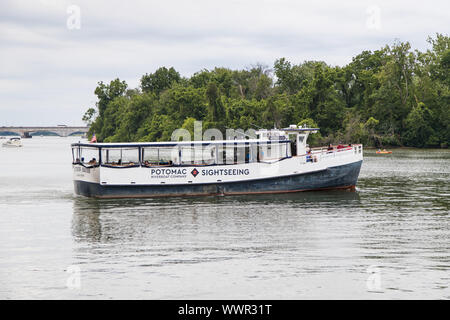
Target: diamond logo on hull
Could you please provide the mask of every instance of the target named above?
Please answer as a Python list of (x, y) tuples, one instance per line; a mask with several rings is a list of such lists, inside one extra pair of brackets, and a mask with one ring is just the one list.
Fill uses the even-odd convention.
[(191, 172), (191, 173), (195, 178), (199, 173), (199, 172), (195, 167)]

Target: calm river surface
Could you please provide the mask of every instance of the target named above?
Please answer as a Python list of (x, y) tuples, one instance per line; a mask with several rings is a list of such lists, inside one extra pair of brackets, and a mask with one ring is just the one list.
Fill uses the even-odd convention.
[(70, 144), (80, 138), (35, 137), (23, 140), (24, 148), (0, 148), (0, 298), (25, 299), (241, 299), (308, 299), (312, 298), (343, 299), (450, 299), (450, 150), (416, 150), (398, 149), (391, 155), (376, 155), (374, 150), (367, 150), (356, 191), (312, 192), (284, 195), (187, 198), (136, 200), (95, 200), (73, 196)]

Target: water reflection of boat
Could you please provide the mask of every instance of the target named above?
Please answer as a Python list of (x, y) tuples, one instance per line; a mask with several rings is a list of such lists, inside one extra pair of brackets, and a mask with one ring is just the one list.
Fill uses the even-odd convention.
[(376, 154), (391, 154), (392, 152), (393, 151), (389, 151), (385, 149), (381, 150), (380, 149), (376, 151)]
[(258, 139), (133, 143), (72, 143), (74, 189), (76, 194), (99, 198), (125, 198), (175, 196), (233, 195), (244, 194), (274, 194), (316, 190), (341, 189), (355, 189), (363, 158), (363, 149), (361, 144), (323, 148), (310, 148), (306, 143), (309, 134), (317, 132), (318, 128), (298, 128), (294, 124), (288, 128), (257, 131)]
[(102, 228), (100, 220), (100, 205), (98, 201), (92, 200), (88, 200), (80, 201), (80, 199), (75, 199), (73, 205), (72, 228), (72, 234), (75, 239), (79, 241), (87, 240), (90, 242), (97, 242), (101, 240), (102, 234)]
[[(259, 211), (268, 216), (273, 215), (276, 207), (281, 212), (287, 210), (292, 213), (306, 214), (312, 210), (321, 210), (325, 208), (330, 208), (330, 213), (336, 212), (335, 208), (344, 209), (349, 206), (359, 205), (360, 196), (358, 192), (349, 192), (334, 190), (319, 192), (307, 192), (299, 194), (286, 193), (280, 194), (218, 196), (192, 197), (133, 199), (94, 199), (78, 197), (73, 199), (72, 236), (76, 242), (102, 243), (134, 239), (147, 239), (150, 243), (155, 232), (164, 232), (162, 226), (170, 226), (171, 230), (180, 228), (181, 234), (189, 223), (201, 224), (213, 218), (215, 224), (231, 220), (233, 216), (238, 214), (241, 216)], [(280, 225), (285, 223), (277, 220)], [(247, 216), (249, 222), (251, 216)]]
[(7, 141), (2, 144), (3, 147), (21, 147), (23, 146), (20, 137), (12, 137)]

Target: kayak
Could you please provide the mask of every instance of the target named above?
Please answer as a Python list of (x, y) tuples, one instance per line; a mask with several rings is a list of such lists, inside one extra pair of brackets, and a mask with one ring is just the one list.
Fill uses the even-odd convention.
[(381, 150), (377, 151), (376, 150), (376, 154), (390, 154), (393, 152), (391, 151), (384, 150), (380, 151)]

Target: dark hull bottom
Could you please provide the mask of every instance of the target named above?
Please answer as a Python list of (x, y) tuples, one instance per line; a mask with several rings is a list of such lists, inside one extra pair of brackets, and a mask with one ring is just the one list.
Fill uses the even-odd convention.
[(329, 168), (325, 170), (303, 174), (248, 181), (207, 184), (175, 185), (126, 185), (108, 186), (81, 181), (74, 181), (75, 194), (91, 197), (102, 198), (136, 198), (178, 196), (230, 195), (247, 194), (274, 193), (285, 193), (318, 190), (343, 189), (354, 189), (357, 181), (362, 163), (362, 161), (353, 163)]

